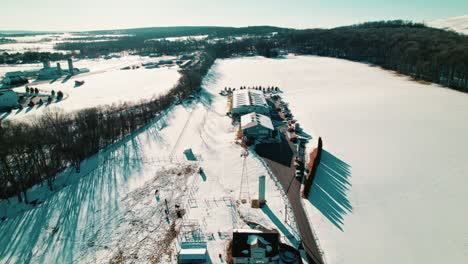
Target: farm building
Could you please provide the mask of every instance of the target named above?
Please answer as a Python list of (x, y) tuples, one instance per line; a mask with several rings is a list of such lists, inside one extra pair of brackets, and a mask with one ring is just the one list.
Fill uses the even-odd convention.
[(10, 109), (13, 107), (17, 106), (18, 104), (19, 97), (17, 93), (10, 90), (6, 90), (4, 91), (0, 91), (0, 109)]
[(280, 254), (279, 250), (280, 242), (279, 233), (272, 231), (268, 232), (264, 232), (257, 230), (250, 230), (238, 229), (233, 231), (232, 252), (233, 263), (279, 263), (280, 259)]
[(274, 128), (271, 119), (267, 116), (253, 112), (248, 114), (241, 116), (241, 127), (243, 135), (248, 138), (263, 139), (271, 138), (273, 134)]
[(237, 90), (233, 92), (233, 96), (232, 113), (234, 114), (241, 115), (249, 113), (254, 112), (262, 114), (269, 114), (269, 108), (265, 98), (263, 92), (259, 90), (247, 89), (242, 90)]
[(3, 84), (7, 86), (19, 86), (25, 84), (26, 84), (29, 82), (27, 78), (24, 76), (6, 76), (2, 81)]
[(38, 71), (38, 79), (41, 80), (53, 79), (61, 77), (64, 73), (61, 68), (60, 63), (57, 63), (57, 67), (49, 67), (43, 66), (45, 67)]

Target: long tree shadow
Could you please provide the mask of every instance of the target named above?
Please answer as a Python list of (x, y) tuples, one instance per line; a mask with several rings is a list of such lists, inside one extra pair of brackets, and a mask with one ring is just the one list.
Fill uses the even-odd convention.
[(4, 113), (0, 113), (0, 121), (2, 121), (12, 113), (10, 112), (6, 112)]
[(121, 217), (121, 198), (126, 192), (126, 182), (137, 179), (141, 174), (145, 158), (141, 150), (142, 146), (139, 136), (150, 127), (156, 126), (167, 114), (170, 110), (166, 110), (157, 118), (131, 135), (110, 146), (82, 162), (80, 173), (75, 173), (74, 167), (61, 172), (65, 178), (62, 187), (58, 182), (54, 192), (38, 206), (0, 223), (0, 263), (72, 263), (76, 262), (76, 258), (84, 255), (88, 258), (93, 258), (95, 253), (94, 239), (98, 233), (114, 229), (119, 223), (119, 217)]
[(352, 211), (352, 206), (347, 196), (347, 193), (351, 186), (349, 178), (351, 177), (351, 167), (346, 163), (327, 151), (323, 150), (319, 167), (318, 167), (316, 176), (314, 180), (313, 185), (309, 194), (308, 199), (325, 217), (339, 229), (343, 232), (344, 220), (344, 216)]

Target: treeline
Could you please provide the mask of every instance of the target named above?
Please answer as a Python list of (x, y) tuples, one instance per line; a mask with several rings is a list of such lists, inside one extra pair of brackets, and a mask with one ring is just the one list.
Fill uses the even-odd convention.
[(261, 36), (228, 43), (224, 42), (211, 45), (207, 48), (214, 50), (224, 58), (232, 53), (241, 54), (251, 52), (267, 57), (274, 57), (278, 54), (277, 49), (282, 49), (299, 54), (313, 55), (333, 57), (368, 63), (399, 72), (418, 79), (439, 84), (468, 93), (468, 36), (449, 31), (427, 27), (423, 24), (400, 20), (392, 21), (370, 22), (351, 26), (328, 29), (291, 30), (271, 36)]
[(157, 41), (142, 37), (130, 36), (132, 37), (123, 37), (117, 40), (113, 41), (83, 42), (65, 42), (57, 44), (55, 48), (59, 50), (76, 51), (80, 54), (79, 56), (95, 57), (115, 52), (130, 51), (134, 53), (141, 54), (157, 53), (170, 55), (185, 52), (191, 52), (201, 50), (205, 46), (205, 42), (196, 40), (176, 41)]
[(49, 53), (51, 52), (32, 52), (16, 53), (12, 53), (4, 52), (0, 54), (0, 64), (15, 64), (32, 63), (36, 63), (41, 62), (45, 60), (55, 61), (64, 60), (76, 55), (78, 54)]
[(468, 36), (444, 30), (427, 27), (421, 24), (398, 20), (390, 21), (374, 22), (345, 27), (341, 27), (328, 30), (305, 30), (290, 32), (278, 36), (275, 43), (281, 46), (287, 47), (291, 50), (301, 54), (309, 54), (347, 59), (355, 61), (370, 63), (414, 77), (414, 78), (436, 83), (462, 91), (468, 92)]
[(0, 37), (0, 44), (13, 43), (17, 42), (16, 41), (16, 40), (8, 38)]
[(21, 201), (28, 203), (27, 190), (34, 185), (40, 183), (47, 183), (51, 190), (57, 173), (70, 166), (74, 166), (78, 171), (82, 161), (106, 147), (123, 139), (148, 124), (164, 110), (178, 100), (182, 100), (192, 93), (199, 91), (202, 80), (215, 60), (209, 53), (202, 53), (198, 62), (185, 69), (181, 70), (181, 77), (177, 85), (166, 94), (137, 104), (124, 104), (117, 106), (109, 106), (92, 108), (79, 111), (72, 114), (66, 114), (57, 110), (52, 110), (46, 113), (31, 123), (19, 122), (0, 122), (0, 195), (2, 199), (15, 196)]
[(156, 41), (153, 39), (160, 39), (170, 37), (191, 36), (200, 35), (208, 35), (208, 39), (233, 36), (242, 36), (246, 35), (255, 36), (259, 36), (268, 35), (274, 32), (279, 33), (289, 32), (289, 29), (267, 26), (255, 26), (251, 27), (242, 27), (238, 28), (232, 27), (167, 27), (145, 28), (116, 30), (87, 32), (90, 38), (93, 36), (99, 36), (99, 34), (124, 34), (129, 36), (120, 37), (116, 40), (95, 42), (65, 42), (57, 44), (55, 48), (59, 50), (78, 51), (81, 56), (86, 56), (93, 57), (114, 52), (129, 51), (140, 54), (154, 53), (169, 54), (167, 55), (185, 52), (190, 52), (202, 49), (210, 45), (207, 40), (196, 40), (192, 39), (181, 41)]
[(237, 27), (204, 26), (179, 26), (177, 27), (158, 27), (138, 28), (114, 30), (106, 30), (85, 32), (85, 33), (98, 35), (121, 34), (132, 35), (138, 37), (149, 39), (150, 38), (161, 38), (185, 36), (202, 35), (208, 35), (216, 37), (222, 37), (238, 35), (261, 35), (276, 32), (285, 32), (291, 30), (291, 29), (270, 26), (259, 26)]

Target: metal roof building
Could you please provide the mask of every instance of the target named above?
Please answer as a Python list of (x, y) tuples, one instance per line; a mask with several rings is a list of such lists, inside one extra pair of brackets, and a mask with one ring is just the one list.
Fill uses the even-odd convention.
[(233, 98), (232, 113), (239, 115), (246, 114), (252, 112), (260, 113), (265, 114), (269, 113), (269, 109), (266, 100), (262, 91), (250, 89), (244, 89), (242, 90), (237, 90), (233, 92)]

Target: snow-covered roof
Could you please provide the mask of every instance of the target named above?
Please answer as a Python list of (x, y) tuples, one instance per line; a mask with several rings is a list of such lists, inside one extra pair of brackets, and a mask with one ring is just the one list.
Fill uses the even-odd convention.
[(205, 255), (207, 251), (207, 249), (205, 248), (184, 248), (186, 249), (181, 249), (179, 253), (181, 255)]
[(274, 129), (272, 122), (270, 118), (264, 115), (253, 112), (248, 114), (241, 116), (241, 129), (245, 129), (259, 125), (260, 125), (271, 130), (275, 130)]
[(244, 89), (242, 90), (237, 90), (233, 92), (233, 108), (236, 108), (242, 106), (267, 106), (267, 104), (266, 100), (262, 91), (250, 89)]
[(262, 231), (254, 229), (233, 229), (233, 232), (242, 233), (262, 233)]
[(232, 251), (232, 256), (235, 258), (248, 258), (253, 257), (252, 252), (254, 248), (261, 248), (265, 250), (265, 257), (273, 257), (279, 254), (279, 233), (275, 232), (260, 232), (260, 233), (255, 230), (250, 230), (250, 232), (233, 232)]

